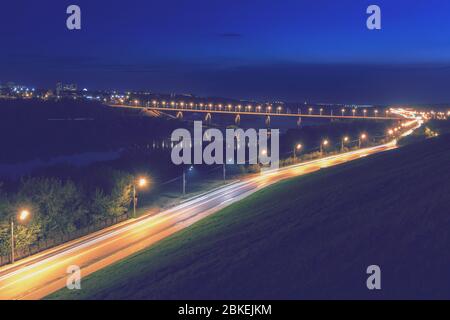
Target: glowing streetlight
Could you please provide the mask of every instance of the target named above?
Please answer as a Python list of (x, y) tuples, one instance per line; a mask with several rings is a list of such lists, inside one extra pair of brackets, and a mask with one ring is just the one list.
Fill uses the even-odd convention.
[(19, 217), (18, 215), (19, 220), (23, 222), (24, 221), (30, 216), (30, 212), (27, 210), (22, 210), (19, 215)]
[(364, 140), (368, 137), (367, 136), (366, 134), (361, 134), (361, 135), (358, 141), (359, 148), (361, 148), (362, 142)]
[(320, 152), (322, 156), (323, 154), (324, 147), (325, 148), (328, 146), (329, 142), (326, 138), (325, 141), (324, 139), (320, 145)]
[(345, 151), (344, 150), (345, 144), (349, 141), (349, 137), (346, 136), (342, 138), (341, 143), (341, 152)]
[(308, 110), (310, 116), (313, 110), (313, 108), (309, 108)]
[(342, 116), (344, 116), (345, 112), (345, 109), (341, 109)]
[(136, 218), (136, 210), (138, 198), (137, 199), (137, 194), (136, 185), (141, 188), (145, 187), (146, 186), (148, 182), (146, 178), (142, 177), (140, 177), (133, 182), (133, 218)]
[[(11, 226), (11, 244), (10, 242), (11, 250), (11, 264), (14, 264), (15, 260), (15, 248), (14, 229), (14, 224), (15, 220), (14, 217), (11, 217), (11, 222), (10, 220)], [(29, 211), (25, 209), (19, 212), (16, 218), (21, 223), (25, 222), (30, 216), (31, 215)]]
[(394, 133), (394, 130), (390, 129), (389, 131), (388, 129), (388, 134), (391, 135), (395, 134)]
[(296, 159), (297, 153), (298, 152), (302, 149), (302, 144), (298, 143), (294, 148), (293, 153), (294, 159)]

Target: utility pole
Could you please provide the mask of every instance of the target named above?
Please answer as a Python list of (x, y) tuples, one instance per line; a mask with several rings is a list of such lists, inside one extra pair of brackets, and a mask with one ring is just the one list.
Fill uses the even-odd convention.
[(11, 218), (11, 264), (14, 264), (15, 260), (15, 252), (14, 245), (15, 247), (14, 240), (14, 220), (12, 216)]
[(225, 182), (226, 178), (226, 165), (227, 164), (223, 163), (223, 179)]
[(133, 218), (136, 218), (136, 209), (137, 203), (136, 186), (134, 182), (133, 185)]
[(183, 169), (183, 176), (182, 181), (183, 195), (187, 194), (186, 193), (186, 175), (184, 167)]

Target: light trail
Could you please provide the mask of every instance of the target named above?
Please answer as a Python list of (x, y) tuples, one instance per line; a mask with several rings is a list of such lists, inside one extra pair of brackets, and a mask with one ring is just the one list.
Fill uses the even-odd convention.
[[(225, 207), (246, 197), (263, 188), (285, 179), (310, 173), (324, 168), (351, 161), (366, 156), (393, 149), (397, 147), (397, 140), (392, 140), (386, 144), (362, 149), (306, 162), (278, 169), (265, 171), (259, 175), (244, 179), (227, 185), (206, 194), (200, 195), (184, 202), (173, 208), (164, 211), (155, 215), (151, 214), (110, 227), (95, 233), (48, 250), (22, 260), (14, 264), (0, 268), (0, 299), (40, 299), (61, 288), (65, 287), (67, 276), (66, 269), (72, 265), (80, 266), (83, 277), (135, 253), (185, 228)], [(410, 134), (423, 123), (416, 119), (417, 125), (402, 135)]]

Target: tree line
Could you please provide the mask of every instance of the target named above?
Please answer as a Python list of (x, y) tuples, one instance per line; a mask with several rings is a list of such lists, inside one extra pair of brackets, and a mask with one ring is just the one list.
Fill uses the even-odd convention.
[[(31, 177), (22, 179), (14, 193), (6, 191), (3, 183), (0, 183), (0, 255), (5, 255), (9, 253), (11, 236), (10, 223), (11, 219), (15, 219), (15, 243), (18, 250), (25, 248), (38, 241), (69, 234), (93, 224), (125, 214), (129, 210), (132, 199), (132, 189), (133, 177), (129, 173), (111, 169), (102, 173), (103, 179), (96, 187), (91, 187), (81, 181), (76, 182), (68, 177), (64, 179), (53, 177)], [(19, 212), (24, 209), (29, 210), (31, 214), (30, 218), (22, 223), (16, 219)]]

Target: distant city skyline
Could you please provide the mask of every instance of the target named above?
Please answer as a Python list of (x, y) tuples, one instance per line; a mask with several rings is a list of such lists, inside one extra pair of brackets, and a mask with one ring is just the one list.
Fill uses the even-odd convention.
[[(201, 0), (188, 2), (179, 0), (159, 1), (81, 1), (55, 3), (49, 0), (44, 0), (37, 3), (15, 2), (5, 3), (0, 14), (0, 34), (3, 45), (0, 54), (0, 82), (12, 81), (38, 87), (55, 87), (57, 82), (78, 83), (80, 87), (100, 89), (130, 89), (163, 92), (191, 93), (201, 96), (215, 96), (245, 99), (349, 103), (391, 104), (414, 103), (450, 103), (450, 92), (447, 88), (450, 78), (450, 23), (448, 19), (450, 4), (439, 1), (376, 1), (382, 10), (382, 30), (370, 31), (366, 28), (366, 8), (372, 2), (361, 0), (330, 1), (274, 0), (220, 2)], [(66, 9), (69, 4), (78, 4), (82, 11), (82, 31), (70, 31), (65, 27)]]

